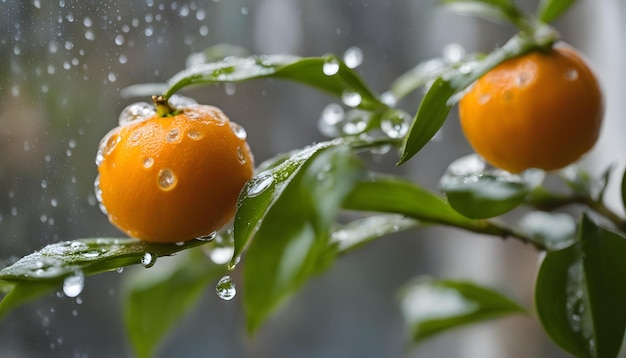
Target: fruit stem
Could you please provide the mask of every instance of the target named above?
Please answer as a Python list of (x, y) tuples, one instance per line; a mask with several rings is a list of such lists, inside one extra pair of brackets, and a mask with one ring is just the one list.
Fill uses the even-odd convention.
[(166, 98), (162, 95), (154, 95), (153, 94), (152, 99), (155, 105), (157, 112), (158, 115), (162, 117), (170, 116), (175, 114), (176, 110), (170, 105), (167, 98)]

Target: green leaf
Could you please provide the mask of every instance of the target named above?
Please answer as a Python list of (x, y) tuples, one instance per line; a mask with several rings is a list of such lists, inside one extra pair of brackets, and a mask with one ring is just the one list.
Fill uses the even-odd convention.
[(460, 14), (475, 16), (484, 18), (489, 20), (500, 21), (508, 21), (516, 25), (522, 30), (528, 30), (533, 27), (530, 26), (531, 19), (517, 7), (513, 1), (509, 0), (439, 0), (443, 5)]
[(424, 147), (442, 126), (452, 106), (460, 99), (459, 94), (476, 80), (491, 69), (508, 59), (519, 56), (534, 50), (551, 46), (558, 37), (558, 33), (548, 26), (536, 28), (532, 36), (518, 34), (512, 38), (502, 47), (497, 49), (481, 59), (475, 59), (446, 71), (438, 78), (434, 82), (424, 97), (417, 112), (415, 119), (403, 143), (400, 158), (398, 165), (406, 162)]
[(472, 154), (456, 160), (448, 168), (440, 182), (441, 190), (445, 193), (450, 206), (463, 215), (473, 219), (494, 217), (505, 213), (520, 205), (528, 193), (542, 182), (544, 175), (543, 171), (537, 170), (528, 170), (518, 175), (495, 169), (488, 169), (485, 163), (476, 155)]
[(181, 245), (173, 244), (152, 244), (134, 239), (106, 238), (92, 238), (54, 243), (20, 259), (12, 265), (0, 270), (0, 280), (13, 285), (12, 289), (0, 302), (0, 318), (17, 306), (42, 295), (60, 285), (66, 277), (80, 272), (86, 276), (113, 270), (125, 266), (141, 263), (144, 255), (148, 253), (157, 257), (171, 255), (176, 252), (200, 245), (206, 242), (198, 240), (191, 240)]
[(427, 338), (439, 333), (465, 325), (480, 322), (487, 320), (526, 312), (521, 306), (499, 293), (488, 288), (482, 287), (470, 282), (449, 280), (438, 280), (431, 278), (420, 278), (406, 285), (401, 291), (401, 308), (404, 316), (410, 328), (413, 343), (418, 343)]
[[(249, 331), (254, 332), (275, 307), (297, 289), (311, 276), (319, 272), (327, 266), (330, 259), (328, 255), (329, 233), (335, 216), (345, 195), (349, 192), (361, 171), (347, 145), (336, 146), (315, 147), (303, 153), (301, 159), (297, 161), (293, 170), (287, 171), (289, 178), (282, 178), (276, 174), (275, 180), (284, 182), (279, 195), (274, 192), (275, 198), (270, 207), (266, 209), (261, 221), (253, 224), (257, 229), (246, 255), (244, 269), (244, 303)], [(283, 166), (286, 162), (276, 168)]]
[(577, 1), (575, 0), (542, 0), (539, 4), (537, 12), (537, 16), (539, 20), (545, 23), (550, 23), (556, 19), (572, 5)]
[[(299, 82), (327, 92), (340, 98), (350, 94), (361, 99), (354, 102), (356, 107), (367, 110), (381, 110), (387, 108), (370, 90), (355, 71), (349, 68), (339, 59), (334, 56), (304, 58), (287, 55), (261, 55), (263, 56), (239, 57), (228, 57), (220, 61), (191, 66), (172, 77), (168, 82), (168, 88), (163, 94), (167, 98), (182, 88), (190, 85), (244, 81), (261, 78), (277, 78)], [(328, 69), (329, 65), (332, 69)]]
[(399, 232), (418, 227), (423, 225), (419, 221), (400, 215), (376, 215), (353, 221), (347, 224), (335, 228), (331, 234), (331, 243), (334, 252), (344, 254), (364, 245), (371, 241), (390, 234)]
[(537, 280), (535, 295), (537, 313), (547, 333), (563, 349), (579, 357), (616, 357), (621, 347), (626, 324), (626, 287), (623, 282), (626, 275), (626, 239), (617, 234), (598, 227), (585, 215), (581, 221), (579, 231), (579, 243), (559, 251), (549, 252), (542, 263)]
[(471, 227), (475, 225), (474, 221), (459, 214), (446, 203), (443, 199), (408, 181), (388, 176), (372, 176), (370, 180), (358, 182), (343, 202), (343, 208), (351, 210), (381, 212), (401, 214), (429, 223), (445, 224), (463, 227)]
[(209, 284), (225, 272), (225, 268), (212, 264), (200, 250), (195, 249), (188, 251), (163, 265), (158, 265), (150, 269), (135, 271), (125, 276), (124, 285), (124, 323), (129, 337), (137, 357), (144, 358), (151, 357), (166, 334), (196, 303)]

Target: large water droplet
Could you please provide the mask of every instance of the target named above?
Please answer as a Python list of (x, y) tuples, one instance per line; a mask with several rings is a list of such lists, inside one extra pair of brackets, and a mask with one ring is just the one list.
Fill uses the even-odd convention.
[(144, 253), (141, 259), (141, 265), (146, 268), (149, 268), (155, 265), (157, 259), (157, 255), (153, 253), (147, 252), (145, 253)]
[(260, 194), (264, 191), (273, 183), (274, 179), (271, 174), (267, 174), (254, 178), (248, 184), (246, 192), (247, 196), (252, 197), (256, 196)]
[(226, 275), (219, 280), (216, 286), (216, 290), (217, 296), (224, 300), (230, 300), (234, 298), (236, 294), (236, 288), (234, 282), (230, 276)]
[(120, 138), (117, 132), (117, 128), (114, 128), (105, 135), (101, 140), (99, 144), (98, 150), (96, 154), (96, 158), (95, 160), (96, 166), (100, 166), (108, 154), (109, 155), (120, 141)]
[(409, 129), (409, 124), (411, 119), (407, 112), (397, 110), (399, 111), (392, 111), (385, 114), (381, 120), (380, 127), (383, 132), (389, 137), (394, 139), (398, 139), (404, 137), (407, 133)]
[(167, 191), (172, 190), (176, 186), (177, 182), (177, 178), (175, 174), (171, 170), (167, 168), (162, 168), (159, 172), (157, 176), (157, 181), (158, 185), (162, 190)]
[(352, 69), (353, 69), (359, 66), (363, 61), (363, 53), (361, 49), (357, 47), (349, 47), (345, 52), (343, 57), (345, 62), (346, 66)]
[(71, 297), (75, 297), (79, 295), (82, 291), (84, 287), (84, 283), (85, 279), (84, 273), (81, 271), (77, 271), (72, 274), (64, 279), (63, 287), (63, 291), (66, 296)]
[(120, 113), (118, 120), (119, 125), (125, 125), (134, 121), (139, 120), (145, 119), (152, 116), (156, 114), (156, 112), (153, 106), (145, 102), (140, 102), (129, 105)]
[(230, 127), (233, 132), (238, 138), (242, 140), (246, 140), (247, 138), (247, 134), (246, 130), (242, 126), (237, 123), (231, 121), (230, 123)]
[(356, 107), (361, 104), (362, 98), (360, 94), (356, 92), (348, 91), (344, 91), (342, 94), (342, 100), (345, 105), (352, 107)]
[(328, 76), (332, 76), (338, 73), (338, 72), (340, 68), (340, 64), (338, 60), (334, 57), (329, 57), (324, 63), (322, 69), (323, 73)]

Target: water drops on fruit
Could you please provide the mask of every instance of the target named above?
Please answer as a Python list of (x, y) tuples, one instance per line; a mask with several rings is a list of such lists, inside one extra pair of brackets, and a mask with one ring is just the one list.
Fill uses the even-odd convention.
[(145, 102), (137, 102), (139, 103), (134, 103), (126, 107), (120, 114), (118, 121), (119, 125), (122, 126), (137, 120), (145, 119), (152, 116), (156, 114), (154, 106)]
[(197, 140), (196, 141), (201, 139), (204, 137), (204, 133), (202, 131), (194, 129), (192, 129), (187, 132), (187, 137), (193, 140)]
[(106, 134), (102, 139), (99, 144), (95, 162), (98, 167), (101, 164), (105, 157), (111, 153), (120, 140), (119, 136), (116, 129), (113, 129)]
[(341, 97), (344, 104), (350, 107), (356, 107), (360, 105), (362, 101), (362, 98), (360, 94), (356, 92), (350, 91), (344, 91)]
[(144, 268), (148, 268), (153, 267), (157, 260), (157, 255), (153, 253), (149, 252), (145, 252), (147, 253), (144, 253), (141, 259), (141, 264)]
[(164, 191), (168, 191), (174, 189), (177, 183), (177, 177), (171, 169), (167, 168), (162, 168), (164, 169), (160, 169), (157, 175), (157, 183), (160, 189)]
[(575, 81), (577, 80), (579, 75), (577, 70), (572, 68), (573, 69), (568, 69), (565, 73), (565, 79), (569, 81)]
[(85, 278), (83, 271), (76, 271), (70, 275), (65, 278), (63, 284), (63, 290), (64, 294), (68, 297), (76, 297), (81, 293), (84, 288)]
[(152, 157), (147, 157), (142, 160), (142, 166), (146, 169), (150, 169), (154, 164), (154, 158)]
[(235, 297), (236, 293), (236, 287), (234, 282), (230, 276), (226, 275), (221, 278), (218, 282), (216, 286), (216, 293), (218, 297), (224, 300), (231, 300)]
[(390, 138), (395, 139), (403, 138), (407, 134), (409, 129), (409, 125), (411, 118), (408, 113), (400, 110), (389, 111), (384, 114), (381, 120), (380, 125), (381, 130)]
[(180, 130), (177, 128), (173, 128), (167, 133), (166, 138), (166, 142), (171, 143), (175, 143), (179, 141), (180, 137)]
[(238, 138), (242, 140), (246, 140), (247, 138), (247, 133), (244, 127), (243, 127), (237, 123), (231, 121), (230, 123), (230, 127), (233, 132), (237, 137)]
[(363, 53), (361, 49), (358, 47), (355, 46), (348, 48), (345, 52), (343, 56), (344, 61), (347, 67), (353, 69), (359, 66), (363, 61)]
[(322, 70), (325, 75), (330, 76), (336, 75), (339, 71), (340, 67), (340, 63), (338, 59), (333, 56), (331, 56), (327, 59), (326, 59), (322, 67)]
[(238, 146), (236, 150), (236, 156), (239, 163), (242, 164), (242, 165), (247, 163), (247, 158), (244, 152), (244, 149), (240, 146)]

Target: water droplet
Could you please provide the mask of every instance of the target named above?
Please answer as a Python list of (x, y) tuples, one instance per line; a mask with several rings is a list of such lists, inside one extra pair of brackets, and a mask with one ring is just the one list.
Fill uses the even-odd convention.
[(204, 133), (201, 131), (194, 129), (192, 129), (187, 132), (187, 137), (193, 140), (199, 140), (203, 138), (204, 137)]
[(334, 126), (341, 122), (344, 118), (344, 110), (342, 106), (336, 103), (331, 103), (325, 107), (321, 114), (320, 120), (326, 125), (330, 126)]
[(362, 98), (360, 94), (356, 92), (348, 91), (344, 91), (342, 94), (342, 100), (345, 105), (352, 107), (356, 107), (361, 104)]
[(212, 248), (209, 254), (209, 258), (217, 265), (222, 265), (228, 263), (231, 259), (234, 253), (234, 247), (230, 246), (222, 247), (217, 246)]
[(338, 60), (334, 57), (329, 57), (325, 62), (323, 65), (322, 70), (325, 75), (330, 76), (337, 74), (340, 68), (340, 64)]
[(230, 124), (231, 129), (236, 136), (240, 139), (242, 140), (246, 140), (247, 138), (247, 134), (246, 130), (242, 126), (237, 123), (231, 121)]
[(367, 128), (370, 118), (368, 113), (363, 111), (357, 110), (353, 110), (348, 113), (346, 120), (343, 122), (342, 131), (345, 135), (356, 135), (361, 133)]
[(230, 276), (226, 275), (219, 280), (216, 286), (216, 290), (217, 296), (224, 300), (230, 300), (234, 298), (236, 294), (236, 287), (234, 282)]
[(137, 120), (145, 119), (156, 114), (156, 112), (153, 106), (147, 103), (143, 102), (139, 102), (130, 105), (125, 108), (121, 113), (118, 119), (119, 125), (122, 126)]
[(385, 104), (391, 107), (394, 107), (397, 103), (398, 100), (395, 95), (391, 92), (385, 92), (381, 94), (380, 100)]
[(242, 7), (241, 10), (241, 14), (245, 16), (246, 15), (248, 15), (249, 11), (250, 10), (246, 7)]
[(154, 163), (154, 159), (151, 157), (147, 157), (143, 159), (143, 163), (142, 163), (144, 168), (147, 169), (151, 168), (152, 167)]
[(157, 181), (158, 185), (162, 190), (167, 191), (172, 190), (176, 186), (177, 182), (177, 178), (175, 174), (171, 170), (167, 168), (162, 168), (159, 172), (157, 176)]
[(208, 242), (213, 240), (216, 238), (217, 234), (218, 233), (214, 231), (206, 235), (200, 236), (195, 238), (196, 240)]
[(83, 271), (77, 271), (72, 274), (66, 277), (63, 284), (63, 290), (64, 294), (68, 297), (75, 297), (79, 295), (82, 291), (84, 287), (85, 277)]
[(95, 33), (94, 31), (89, 29), (90, 30), (85, 31), (85, 32), (84, 36), (86, 40), (91, 41), (95, 40)]
[(264, 175), (254, 178), (248, 184), (246, 192), (247, 196), (252, 197), (256, 196), (260, 194), (264, 191), (273, 183), (274, 179), (271, 174), (264, 174)]
[(518, 75), (515, 80), (517, 86), (519, 87), (523, 87), (527, 85), (530, 81), (532, 76), (527, 73), (521, 72), (523, 73), (518, 74)]
[(363, 61), (363, 53), (361, 49), (353, 46), (353, 47), (348, 48), (345, 52), (343, 57), (345, 62), (346, 66), (352, 69), (353, 69), (359, 66)]
[(459, 62), (464, 58), (465, 54), (465, 50), (461, 45), (454, 43), (446, 45), (443, 49), (442, 56), (444, 61), (448, 63), (455, 63)]
[(383, 132), (389, 137), (394, 139), (398, 139), (404, 137), (407, 133), (409, 129), (409, 124), (411, 120), (409, 114), (403, 111), (397, 110), (399, 111), (392, 111), (385, 114), (381, 120), (380, 127)]
[(98, 251), (92, 250), (94, 251), (89, 251), (83, 254), (84, 257), (89, 258), (94, 258), (100, 256), (100, 252)]
[(577, 70), (572, 68), (566, 71), (565, 76), (566, 80), (570, 81), (574, 81), (578, 79), (578, 72)]
[(185, 96), (177, 95), (172, 95), (169, 99), (169, 103), (172, 107), (180, 109), (183, 108), (189, 107), (199, 104), (193, 99)]
[(119, 143), (120, 139), (119, 135), (117, 133), (117, 128), (114, 129), (107, 133), (102, 139), (99, 144), (99, 147), (96, 156), (96, 160), (95, 162), (97, 166), (100, 166), (106, 156), (110, 154), (114, 150), (115, 146)]
[(234, 83), (225, 83), (224, 85), (225, 93), (228, 95), (234, 95), (236, 92), (236, 88)]
[(166, 136), (166, 142), (171, 143), (175, 143), (179, 141), (180, 139), (180, 132), (178, 128), (174, 128), (170, 130)]
[(239, 162), (239, 163), (243, 165), (243, 164), (247, 163), (247, 158), (244, 151), (241, 146), (238, 146), (236, 152), (237, 159)]
[(141, 259), (141, 265), (146, 268), (149, 268), (155, 265), (157, 259), (157, 255), (153, 253), (147, 252), (145, 253), (144, 253)]

